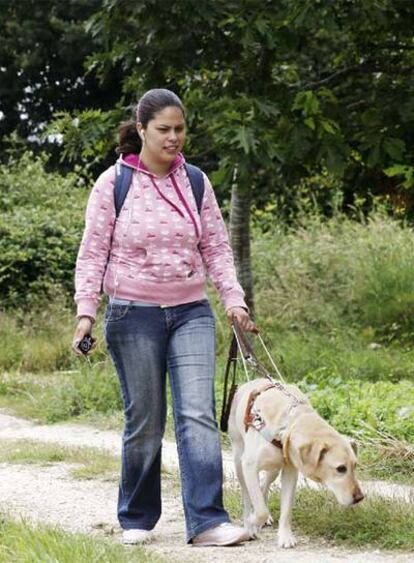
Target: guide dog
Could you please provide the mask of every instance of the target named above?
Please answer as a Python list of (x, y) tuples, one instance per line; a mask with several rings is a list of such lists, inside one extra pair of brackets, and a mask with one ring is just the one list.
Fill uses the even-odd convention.
[[(252, 538), (256, 537), (261, 527), (272, 521), (267, 505), (270, 486), (281, 470), (281, 503), (278, 533), (278, 546), (285, 548), (295, 547), (296, 541), (291, 529), (291, 516), (295, 490), (299, 471), (307, 478), (323, 484), (333, 493), (340, 504), (349, 506), (360, 502), (364, 497), (355, 475), (356, 459), (356, 444), (338, 432), (319, 416), (303, 393), (295, 386), (278, 383), (272, 384), (265, 378), (254, 380), (244, 384), (235, 393), (229, 416), (229, 434), (231, 438), (237, 476), (241, 485), (244, 509), (244, 524)], [(264, 478), (260, 485), (259, 474), (264, 471)]]

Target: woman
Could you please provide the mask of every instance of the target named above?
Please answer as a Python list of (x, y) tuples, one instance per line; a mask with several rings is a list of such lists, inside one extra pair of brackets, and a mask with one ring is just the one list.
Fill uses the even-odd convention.
[(198, 211), (181, 152), (185, 141), (186, 127), (184, 109), (180, 100), (171, 90), (155, 89), (147, 92), (138, 102), (136, 123), (120, 127), (120, 161), (133, 169), (132, 182), (119, 216), (115, 220), (114, 193), (115, 166), (100, 175), (91, 193), (86, 214), (86, 226), (78, 256), (76, 270), (76, 296), (78, 321), (73, 344), (76, 354), (81, 339), (91, 332), (102, 286), (109, 299), (105, 320), (105, 338), (120, 381), (125, 411), (121, 477), (118, 505), (118, 516), (125, 543), (141, 543), (151, 540), (151, 531), (161, 515), (160, 477), (162, 440), (166, 415), (165, 383), (168, 370), (172, 396), (187, 535), (187, 541), (197, 545), (232, 545), (248, 539), (247, 531), (230, 523), (222, 502), (222, 463), (218, 431), (215, 419), (214, 392), (215, 330), (213, 314), (205, 294), (205, 269), (218, 290), (230, 321), (235, 318), (245, 330), (253, 330), (254, 326), (248, 315), (243, 291), (237, 281), (226, 230), (211, 186), (205, 174), (202, 208)]

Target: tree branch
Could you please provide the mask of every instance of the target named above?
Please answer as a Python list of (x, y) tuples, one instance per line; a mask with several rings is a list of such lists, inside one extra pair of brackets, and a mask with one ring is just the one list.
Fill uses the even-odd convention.
[(298, 88), (306, 90), (309, 89), (316, 89), (331, 82), (337, 78), (344, 75), (352, 73), (358, 71), (365, 70), (369, 63), (364, 63), (361, 65), (357, 65), (350, 67), (344, 68), (335, 72), (327, 77), (317, 81), (312, 82), (310, 81), (304, 84), (301, 84), (298, 82), (289, 86), (289, 89), (293, 89)]
[(370, 61), (362, 64), (351, 67), (345, 68), (335, 72), (329, 76), (318, 81), (309, 82), (302, 84), (299, 82), (289, 85), (290, 90), (298, 89), (305, 90), (314, 90), (333, 81), (339, 77), (342, 77), (353, 73), (357, 73), (362, 71), (366, 72), (367, 70), (371, 72), (392, 74), (394, 75), (409, 74), (414, 70), (414, 66), (410, 66), (403, 68), (399, 68), (398, 66), (382, 65), (378, 63)]

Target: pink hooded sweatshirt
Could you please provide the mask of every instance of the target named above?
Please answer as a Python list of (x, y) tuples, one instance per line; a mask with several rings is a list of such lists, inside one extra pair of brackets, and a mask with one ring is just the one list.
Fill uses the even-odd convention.
[(160, 178), (149, 172), (137, 156), (132, 154), (118, 160), (134, 169), (131, 185), (118, 219), (115, 218), (114, 193), (115, 166), (111, 166), (97, 180), (89, 198), (86, 213), (86, 224), (77, 259), (75, 280), (76, 288), (77, 315), (95, 318), (102, 288), (107, 295), (117, 298), (167, 306), (173, 306), (205, 299), (205, 269), (218, 291), (226, 310), (234, 306), (246, 307), (243, 291), (237, 280), (232, 253), (225, 225), (212, 188), (208, 178), (204, 175), (205, 189), (201, 211), (199, 215), (184, 163), (184, 157), (180, 154), (173, 163), (168, 174)]

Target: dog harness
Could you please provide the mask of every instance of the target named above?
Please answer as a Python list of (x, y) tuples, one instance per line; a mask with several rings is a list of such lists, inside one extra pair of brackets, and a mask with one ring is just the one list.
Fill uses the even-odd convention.
[(250, 426), (256, 429), (265, 439), (276, 447), (283, 449), (283, 445), (280, 439), (274, 438), (266, 425), (265, 421), (260, 412), (255, 405), (255, 401), (259, 395), (272, 388), (276, 387), (275, 383), (270, 383), (259, 389), (255, 389), (251, 391), (247, 404), (244, 419), (245, 429), (246, 433)]
[[(290, 413), (298, 406), (308, 404), (305, 400), (299, 399), (286, 388), (283, 378), (259, 334), (258, 337), (272, 364), (281, 381), (274, 380), (266, 369), (258, 360), (248, 340), (238, 324), (237, 320), (233, 319), (232, 327), (234, 333), (229, 352), (225, 375), (223, 406), (220, 426), (223, 431), (227, 431), (229, 417), (233, 398), (237, 390), (236, 380), (236, 371), (237, 355), (239, 348), (247, 378), (249, 379), (246, 365), (247, 361), (253, 369), (270, 382), (251, 391), (248, 399), (244, 416), (245, 431), (252, 427), (260, 433), (267, 442), (282, 450), (285, 462), (289, 464), (288, 455), (288, 448), (292, 427), (289, 433), (285, 435), (282, 442), (282, 433), (288, 430)], [(272, 388), (276, 388), (280, 392), (290, 399), (290, 403), (286, 412), (284, 424), (279, 429), (275, 436), (269, 429), (260, 411), (255, 404), (257, 397)], [(227, 398), (227, 390), (230, 368), (233, 364), (233, 379), (229, 395)]]
[[(259, 432), (264, 438), (267, 441), (283, 451), (286, 460), (286, 456), (282, 441), (274, 436), (266, 425), (265, 421), (259, 410), (255, 404), (257, 397), (261, 394), (273, 388), (277, 389), (290, 398), (292, 401), (287, 411), (286, 418), (288, 418), (292, 410), (298, 406), (306, 404), (306, 401), (299, 399), (287, 390), (285, 386), (279, 382), (273, 381), (258, 389), (253, 389), (250, 394), (247, 404), (244, 418), (245, 430), (247, 432), (250, 426)], [(278, 432), (279, 436), (286, 427), (286, 422)]]

